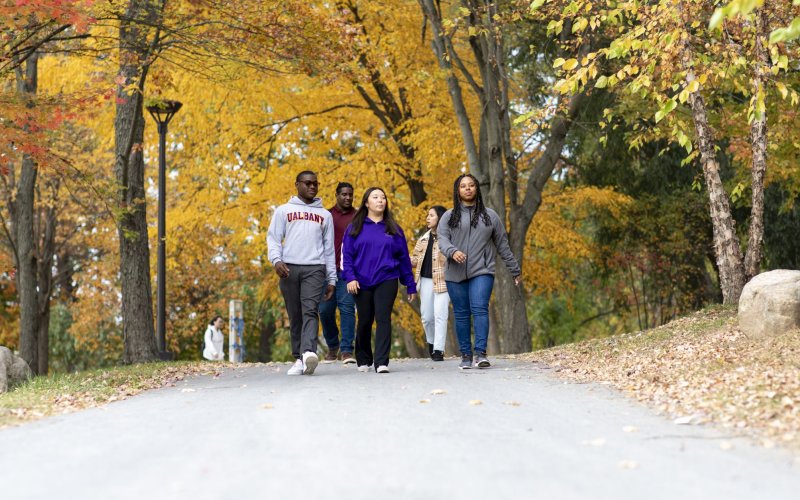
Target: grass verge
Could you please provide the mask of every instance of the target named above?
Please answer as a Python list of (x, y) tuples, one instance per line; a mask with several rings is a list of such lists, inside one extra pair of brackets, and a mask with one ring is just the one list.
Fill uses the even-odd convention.
[(16, 425), (50, 415), (66, 413), (87, 408), (96, 407), (134, 395), (146, 390), (172, 385), (189, 376), (204, 374), (217, 375), (225, 365), (220, 363), (198, 362), (176, 362), (174, 363), (150, 363), (102, 369), (71, 374), (57, 374), (35, 378), (5, 394), (0, 395), (0, 428)]
[(800, 330), (765, 340), (750, 339), (739, 330), (735, 308), (716, 306), (693, 314), (652, 330), (581, 342), (526, 354), (518, 357), (550, 366), (561, 376), (583, 382), (598, 382), (612, 385), (683, 424), (712, 423), (732, 430), (737, 434), (751, 436), (767, 447), (781, 444), (800, 450)]

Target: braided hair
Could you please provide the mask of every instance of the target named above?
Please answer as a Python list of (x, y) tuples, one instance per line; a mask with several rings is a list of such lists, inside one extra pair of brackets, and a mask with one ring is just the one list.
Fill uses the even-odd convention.
[(486, 226), (491, 226), (491, 220), (483, 202), (480, 186), (477, 179), (471, 174), (467, 173), (459, 176), (455, 181), (453, 191), (453, 203), (454, 207), (450, 218), (448, 222), (448, 226), (453, 229), (460, 227), (461, 218), (460, 214), (462, 205), (459, 193), (459, 187), (462, 180), (467, 177), (471, 178), (475, 182), (476, 190), (476, 198), (473, 212), (471, 218), (470, 225), (475, 228), (481, 218)]

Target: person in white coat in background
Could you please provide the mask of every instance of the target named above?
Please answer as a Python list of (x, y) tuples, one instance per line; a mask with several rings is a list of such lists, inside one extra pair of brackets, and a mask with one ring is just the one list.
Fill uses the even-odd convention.
[(223, 348), (224, 342), (224, 335), (221, 329), (224, 323), (222, 316), (217, 315), (210, 323), (205, 331), (203, 357), (208, 360), (215, 361), (220, 361), (224, 360), (224, 352)]

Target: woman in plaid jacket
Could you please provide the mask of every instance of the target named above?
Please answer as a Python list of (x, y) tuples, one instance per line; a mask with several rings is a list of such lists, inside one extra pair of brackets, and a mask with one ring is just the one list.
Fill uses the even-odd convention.
[(414, 269), (415, 280), (419, 294), (422, 321), (425, 332), (431, 359), (435, 361), (443, 361), (448, 318), (449, 297), (444, 277), (446, 258), (440, 253), (436, 232), (439, 219), (446, 210), (443, 206), (433, 206), (428, 212), (426, 219), (426, 225), (429, 230), (419, 239), (411, 255), (411, 262)]

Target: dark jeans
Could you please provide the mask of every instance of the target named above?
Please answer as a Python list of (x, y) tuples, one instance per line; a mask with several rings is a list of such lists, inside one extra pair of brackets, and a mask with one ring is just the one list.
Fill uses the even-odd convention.
[[(355, 346), (356, 359), (358, 366), (374, 364), (375, 368), (382, 365), (388, 366), (392, 335), (391, 314), (394, 302), (398, 292), (398, 279), (386, 281), (370, 289), (361, 288), (355, 298), (358, 315)], [(374, 358), (371, 344), (372, 328), (373, 322), (377, 323), (375, 335), (375, 349)]]
[(302, 354), (307, 351), (316, 352), (319, 319), (318, 312), (318, 307), (326, 288), (326, 269), (324, 265), (302, 265), (286, 264), (290, 272), (288, 277), (279, 279), (279, 286), (284, 298), (288, 315), (290, 320), (290, 327), (292, 354), (297, 359), (301, 358)]
[[(343, 352), (353, 353), (353, 344), (355, 333), (355, 302), (353, 296), (347, 292), (347, 282), (339, 275), (335, 295), (328, 300), (320, 302), (319, 311), (320, 319), (322, 326), (322, 332), (329, 349), (333, 351), (339, 349)], [(339, 331), (336, 320), (336, 312), (337, 306), (340, 314), (341, 334), (341, 343), (339, 339)]]
[(472, 350), (470, 319), (471, 315), (475, 338), (475, 351), (486, 353), (489, 330), (489, 301), (493, 288), (494, 276), (488, 274), (478, 276), (458, 283), (447, 281), (446, 284), (453, 308), (455, 321), (455, 327), (461, 353), (472, 355)]

